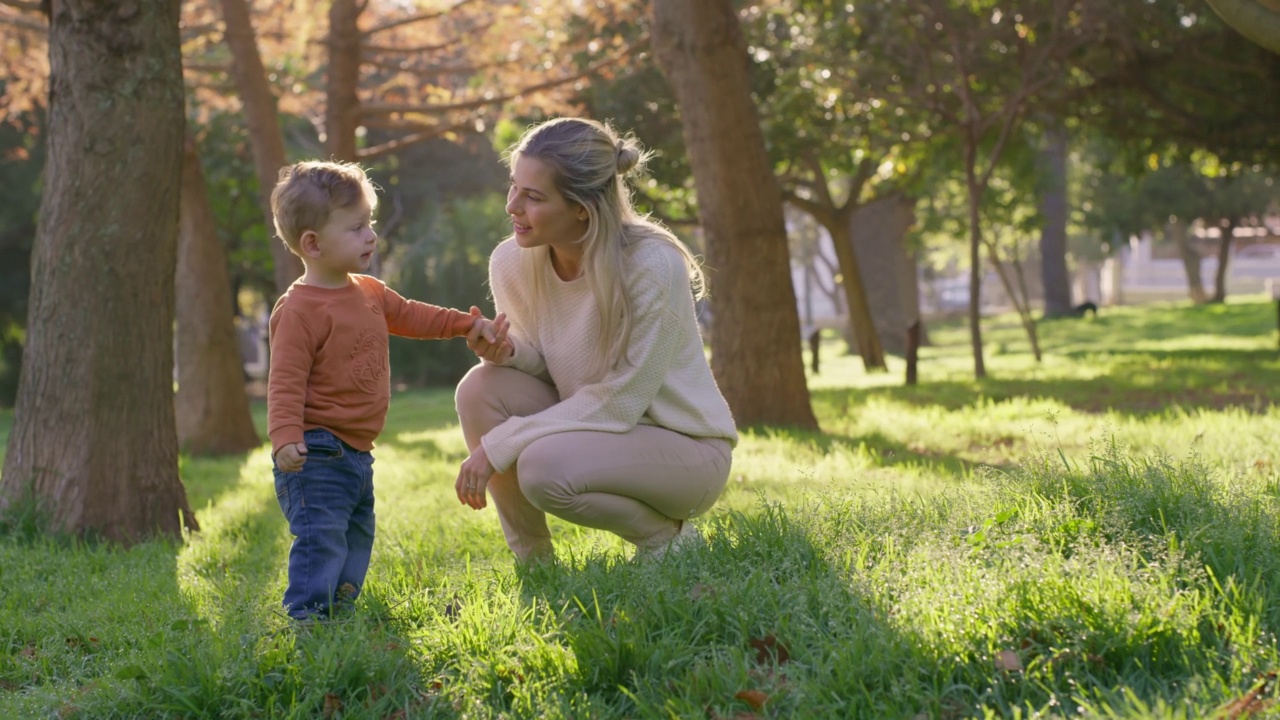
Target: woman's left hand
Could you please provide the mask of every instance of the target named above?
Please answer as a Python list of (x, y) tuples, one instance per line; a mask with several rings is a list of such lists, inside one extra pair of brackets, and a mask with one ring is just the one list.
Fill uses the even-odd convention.
[(457, 496), (460, 502), (477, 510), (486, 507), (486, 490), (488, 481), (495, 471), (488, 459), (482, 444), (478, 444), (467, 459), (461, 466), (455, 485)]

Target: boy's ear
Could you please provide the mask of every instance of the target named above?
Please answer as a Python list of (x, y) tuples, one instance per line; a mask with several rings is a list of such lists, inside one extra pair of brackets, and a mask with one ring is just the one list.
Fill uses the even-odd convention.
[(318, 245), (318, 234), (312, 230), (308, 230), (303, 232), (299, 239), (299, 247), (305, 257), (318, 257), (320, 253), (320, 249)]

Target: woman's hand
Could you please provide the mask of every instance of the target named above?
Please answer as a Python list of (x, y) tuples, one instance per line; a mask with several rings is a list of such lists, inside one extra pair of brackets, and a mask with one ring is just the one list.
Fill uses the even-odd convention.
[(486, 490), (489, 479), (496, 472), (487, 457), (483, 445), (477, 445), (468, 458), (461, 466), (455, 485), (457, 496), (460, 502), (476, 510), (486, 507)]
[(514, 354), (514, 347), (508, 336), (510, 324), (503, 313), (498, 314), (491, 322), (480, 316), (478, 308), (472, 307), (471, 314), (478, 319), (466, 337), (467, 346), (478, 357), (494, 364), (503, 364)]

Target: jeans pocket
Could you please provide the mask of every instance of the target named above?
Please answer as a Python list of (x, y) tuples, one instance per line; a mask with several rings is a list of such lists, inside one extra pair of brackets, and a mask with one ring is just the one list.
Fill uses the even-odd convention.
[(292, 495), (289, 484), (289, 474), (282, 473), (278, 471), (275, 474), (276, 498), (282, 512), (286, 518), (291, 518), (292, 502)]
[(307, 449), (306, 461), (331, 461), (343, 458), (346, 453), (342, 444), (335, 436), (327, 432), (313, 434), (309, 431), (304, 438)]

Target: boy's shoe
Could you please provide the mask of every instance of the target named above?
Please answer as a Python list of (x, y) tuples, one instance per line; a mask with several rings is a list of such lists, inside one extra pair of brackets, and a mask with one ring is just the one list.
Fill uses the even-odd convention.
[(686, 519), (681, 522), (681, 527), (675, 536), (668, 541), (649, 546), (638, 546), (635, 555), (635, 560), (654, 561), (659, 560), (668, 555), (680, 552), (702, 543), (702, 535), (691, 521)]

